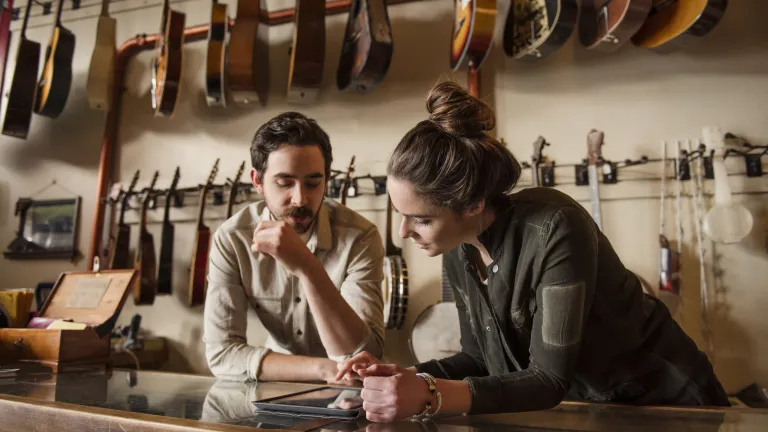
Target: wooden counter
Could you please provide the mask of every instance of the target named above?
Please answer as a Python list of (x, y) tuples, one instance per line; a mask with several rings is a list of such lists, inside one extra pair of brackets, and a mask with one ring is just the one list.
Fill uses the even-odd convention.
[(768, 410), (740, 408), (715, 409), (658, 407), (632, 407), (602, 404), (564, 403), (551, 410), (517, 414), (443, 417), (431, 422), (417, 423), (408, 421), (392, 424), (371, 424), (363, 419), (347, 423), (321, 419), (313, 420), (273, 415), (258, 411), (250, 402), (255, 399), (277, 396), (312, 387), (311, 384), (283, 383), (245, 383), (219, 380), (209, 377), (152, 371), (117, 370), (59, 374), (34, 373), (0, 378), (0, 429), (7, 432), (38, 430), (59, 432), (70, 431), (246, 431), (283, 429), (301, 431), (363, 431), (367, 432), (414, 431), (449, 431), (453, 432), (486, 431), (682, 431), (768, 431)]

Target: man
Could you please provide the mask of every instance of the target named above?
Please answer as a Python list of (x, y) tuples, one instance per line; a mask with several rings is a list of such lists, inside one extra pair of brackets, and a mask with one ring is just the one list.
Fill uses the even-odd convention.
[[(332, 151), (328, 136), (314, 121), (296, 112), (286, 112), (272, 119), (258, 129), (251, 144), (252, 169), (250, 173), (251, 181), (264, 200), (249, 205), (234, 215), (217, 229), (212, 240), (208, 273), (208, 288), (204, 314), (204, 339), (208, 364), (214, 375), (228, 379), (247, 380), (316, 381), (335, 382), (337, 363), (363, 351), (382, 355), (384, 334), (383, 301), (380, 288), (383, 277), (384, 248), (377, 227), (358, 214), (332, 200), (324, 200), (325, 187), (331, 171)], [(270, 335), (265, 345), (257, 348), (246, 343), (247, 312), (250, 305)]]

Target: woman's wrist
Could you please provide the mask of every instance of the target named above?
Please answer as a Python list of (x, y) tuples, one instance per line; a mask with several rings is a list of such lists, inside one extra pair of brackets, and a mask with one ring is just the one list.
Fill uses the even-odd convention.
[[(471, 410), (472, 404), (472, 393), (468, 382), (461, 380), (453, 380), (437, 379), (437, 391), (441, 393), (442, 402), (441, 413), (454, 414), (466, 414)], [(433, 400), (433, 406), (435, 406)]]

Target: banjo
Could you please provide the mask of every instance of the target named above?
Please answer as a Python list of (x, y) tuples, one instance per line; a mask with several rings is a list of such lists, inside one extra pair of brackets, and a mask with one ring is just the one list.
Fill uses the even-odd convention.
[(453, 293), (448, 277), (444, 257), (443, 260), (442, 283), (441, 301), (426, 308), (417, 318), (414, 324), (409, 342), (411, 351), (417, 362), (422, 363), (434, 359), (441, 359), (452, 355), (461, 352), (460, 331), (458, 312)]
[(386, 241), (385, 245), (386, 253), (383, 266), (384, 274), (384, 278), (382, 282), (382, 293), (384, 301), (384, 308), (383, 315), (386, 320), (386, 329), (400, 329), (404, 322), (407, 310), (408, 292), (408, 273), (406, 263), (402, 256), (402, 249), (395, 246), (392, 241), (392, 208), (391, 201), (388, 195), (387, 207), (386, 230)]

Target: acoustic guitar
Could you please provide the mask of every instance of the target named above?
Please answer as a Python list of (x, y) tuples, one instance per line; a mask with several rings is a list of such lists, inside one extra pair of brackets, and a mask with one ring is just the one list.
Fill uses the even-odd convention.
[(113, 231), (110, 237), (109, 245), (109, 257), (108, 261), (109, 269), (127, 269), (131, 268), (130, 257), (130, 226), (124, 222), (125, 213), (128, 208), (128, 202), (139, 178), (140, 172), (141, 171), (137, 170), (128, 188), (122, 198), (119, 220), (117, 224), (113, 227)]
[(86, 90), (88, 102), (91, 109), (104, 111), (108, 111), (111, 105), (114, 67), (116, 52), (116, 20), (109, 16), (109, 0), (102, 0), (101, 15), (98, 17), (96, 39), (89, 66)]
[(204, 224), (204, 213), (207, 195), (211, 188), (218, 171), (219, 159), (217, 159), (208, 177), (207, 181), (201, 188), (195, 235), (193, 243), (192, 261), (190, 271), (188, 293), (188, 302), (189, 306), (196, 306), (204, 304), (206, 295), (207, 282), (206, 280), (211, 232), (209, 227)]
[(169, 0), (164, 0), (161, 23), (160, 37), (156, 44), (153, 63), (153, 69), (151, 85), (151, 96), (152, 106), (156, 116), (172, 116), (179, 96), (182, 74), (183, 50), (185, 22), (185, 14), (174, 11), (169, 7)]
[(170, 221), (170, 208), (171, 202), (175, 194), (180, 176), (180, 169), (177, 167), (171, 184), (166, 193), (164, 211), (163, 224), (162, 228), (160, 256), (158, 267), (157, 286), (157, 294), (163, 295), (172, 293), (173, 255), (173, 250), (175, 235), (175, 227)]
[(443, 255), (443, 266), (441, 284), (441, 299), (439, 303), (431, 305), (421, 312), (415, 321), (409, 340), (409, 344), (412, 354), (419, 364), (434, 359), (438, 360), (461, 352), (461, 334), (458, 310), (455, 303), (454, 294), (447, 275), (445, 260), (445, 255)]
[(268, 90), (269, 72), (269, 57), (268, 53), (267, 28), (260, 29), (259, 24), (260, 5), (258, 1), (248, 0), (238, 0), (237, 7), (237, 16), (231, 30), (226, 59), (226, 67), (227, 81), (232, 101), (235, 105), (246, 106), (255, 103), (265, 105)]
[(644, 24), (631, 39), (634, 45), (663, 53), (667, 53), (687, 46), (705, 36), (718, 25), (724, 15), (728, 5), (728, 0), (652, 0), (652, 7)]
[(337, 73), (337, 88), (342, 91), (357, 91), (363, 93), (371, 92), (383, 79), (389, 68), (393, 52), (393, 43), (390, 23), (385, 0), (352, 0)]
[(294, 103), (310, 103), (316, 100), (322, 83), (325, 53), (325, 2), (314, 0), (297, 0), (295, 10), (295, 24), (290, 54), (289, 73), (287, 91), (287, 101)]
[(581, 44), (588, 49), (604, 52), (614, 52), (627, 43), (634, 34), (642, 27), (651, 9), (652, 0), (587, 0), (582, 3), (581, 16), (579, 22), (579, 35)]
[(384, 317), (386, 321), (386, 329), (400, 329), (404, 322), (406, 316), (408, 300), (408, 272), (406, 263), (402, 256), (402, 249), (395, 246), (392, 240), (392, 205), (391, 200), (388, 195), (387, 207), (386, 236), (385, 244), (386, 254), (384, 261), (384, 278), (382, 282), (382, 291), (384, 302)]
[(35, 102), (35, 95), (37, 88), (36, 80), (38, 75), (40, 51), (40, 44), (26, 38), (26, 31), (33, 0), (28, 0), (20, 33), (20, 40), (18, 46), (15, 67), (8, 98), (2, 132), (5, 135), (23, 139), (27, 138)]
[(105, 218), (109, 215), (109, 222), (106, 218), (102, 226), (102, 243), (99, 255), (100, 264), (101, 268), (108, 269), (110, 260), (110, 254), (116, 239), (112, 237), (114, 224), (116, 223), (115, 216), (115, 210), (117, 207), (117, 203), (120, 202), (124, 192), (121, 183), (114, 183), (107, 198), (105, 208)]
[(239, 186), (240, 180), (244, 172), (245, 166), (245, 162), (242, 162), (234, 178), (229, 180), (230, 186), (229, 196), (227, 204), (226, 219), (228, 219), (233, 215), (233, 211), (236, 198), (239, 190)]
[(72, 64), (75, 46), (75, 34), (63, 27), (60, 20), (63, 7), (63, 0), (59, 0), (54, 28), (46, 53), (46, 59), (38, 85), (34, 112), (38, 114), (52, 118), (57, 118), (62, 113), (68, 98), (72, 80)]
[(141, 202), (139, 230), (139, 241), (134, 262), (134, 268), (137, 273), (134, 284), (132, 288), (134, 303), (138, 305), (149, 305), (154, 303), (155, 296), (157, 289), (157, 267), (153, 236), (147, 229), (147, 213), (150, 199), (154, 193), (154, 189), (159, 173), (160, 172), (156, 171), (149, 186), (144, 192)]
[(11, 37), (10, 26), (13, 14), (13, 0), (8, 0), (7, 6), (3, 6), (0, 12), (0, 91), (1, 96), (3, 93), (9, 46)]
[(451, 48), (450, 65), (453, 70), (470, 67), (478, 70), (487, 57), (492, 44), (497, 12), (497, 0), (455, 0), (454, 25)]
[(542, 59), (557, 51), (569, 40), (577, 23), (579, 8), (579, 0), (512, 0), (505, 25), (503, 41), (503, 47), (506, 55), (519, 60), (533, 60)]
[(206, 84), (205, 88), (207, 105), (211, 107), (226, 107), (226, 100), (224, 74), (225, 74), (226, 40), (227, 34), (229, 30), (229, 21), (227, 11), (228, 7), (227, 4), (221, 3), (217, 0), (212, 0), (211, 17), (208, 35), (206, 66)]

